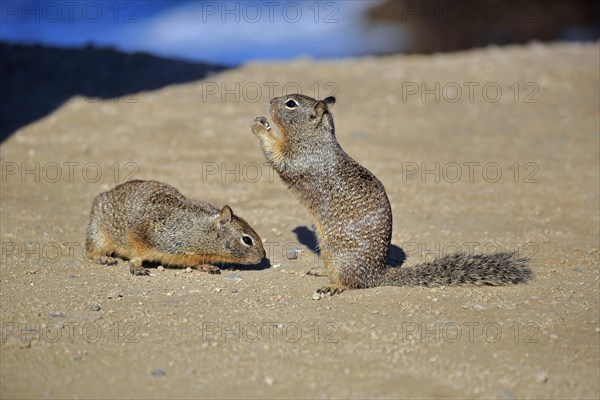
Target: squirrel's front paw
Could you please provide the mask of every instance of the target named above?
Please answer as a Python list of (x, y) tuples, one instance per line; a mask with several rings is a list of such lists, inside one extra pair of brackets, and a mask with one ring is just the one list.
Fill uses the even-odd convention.
[(95, 261), (99, 264), (111, 266), (116, 265), (118, 262), (119, 261), (115, 258), (106, 256), (102, 256)]
[(255, 118), (251, 127), (254, 134), (257, 135), (265, 134), (267, 132), (271, 130), (271, 128), (267, 120), (264, 116), (259, 117)]
[(131, 274), (135, 276), (149, 276), (150, 274), (149, 270), (145, 269), (141, 264), (141, 263), (130, 262), (129, 265), (129, 269)]
[(200, 271), (202, 271), (206, 272), (210, 274), (221, 274), (221, 273), (220, 269), (212, 265), (208, 264), (202, 264), (194, 267), (195, 268)]

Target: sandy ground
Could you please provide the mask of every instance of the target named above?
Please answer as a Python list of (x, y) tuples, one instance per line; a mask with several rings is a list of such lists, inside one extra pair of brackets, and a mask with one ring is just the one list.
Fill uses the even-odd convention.
[[(429, 57), (401, 56), (328, 62), (301, 60), (289, 63), (253, 64), (219, 73), (200, 81), (104, 101), (76, 97), (51, 114), (19, 130), (2, 144), (0, 307), (2, 325), (0, 391), (1, 398), (444, 398), (598, 398), (600, 389), (599, 258), (599, 46), (555, 44), (491, 49)], [(394, 211), (394, 262), (406, 257), (405, 268), (458, 249), (479, 251), (512, 248), (532, 257), (536, 278), (531, 284), (509, 287), (379, 288), (351, 291), (315, 302), (310, 295), (327, 280), (303, 275), (319, 263), (308, 239), (312, 221), (268, 167), (249, 128), (254, 117), (266, 114), (268, 99), (296, 86), (305, 94), (323, 98), (334, 92), (338, 99), (334, 112), (338, 139), (347, 152), (377, 175), (386, 187)], [(87, 262), (81, 253), (90, 205), (96, 194), (130, 178), (155, 179), (172, 184), (188, 196), (231, 207), (254, 227), (266, 242), (270, 262), (256, 268), (230, 268), (217, 275), (171, 269), (153, 269), (150, 277), (131, 277), (123, 262), (112, 268)], [(303, 250), (295, 260), (289, 248)]]

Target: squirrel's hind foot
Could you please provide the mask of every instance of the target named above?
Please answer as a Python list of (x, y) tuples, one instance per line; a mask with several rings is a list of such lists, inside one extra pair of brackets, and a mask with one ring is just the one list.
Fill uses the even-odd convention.
[(333, 295), (341, 293), (347, 289), (349, 288), (346, 286), (341, 285), (337, 284), (330, 284), (332, 285), (327, 285), (320, 288), (316, 290), (316, 293), (322, 296), (321, 297), (325, 296), (323, 295), (328, 295), (333, 296)]

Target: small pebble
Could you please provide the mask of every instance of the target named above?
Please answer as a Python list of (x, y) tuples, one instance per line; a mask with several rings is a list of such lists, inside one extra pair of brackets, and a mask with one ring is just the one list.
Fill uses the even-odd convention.
[(186, 273), (190, 273), (192, 272), (192, 268), (191, 267), (187, 267), (184, 272)]
[(234, 293), (238, 293), (238, 289), (234, 288), (233, 288), (229, 290), (231, 291), (229, 292)]
[(550, 339), (551, 339), (555, 340), (559, 338), (559, 336), (555, 334), (551, 334), (549, 335)]
[(596, 333), (600, 333), (600, 327), (596, 327), (595, 330)]
[(274, 383), (274, 379), (272, 377), (268, 376), (266, 376), (264, 380), (267, 385), (270, 386)]
[(484, 310), (487, 308), (483, 305), (479, 304), (474, 304), (473, 307), (473, 309), (478, 310)]
[(312, 299), (315, 300), (320, 300), (323, 296), (322, 294), (315, 291), (312, 296)]
[(217, 292), (221, 292), (222, 290), (222, 288), (215, 288), (216, 293)]
[(155, 377), (162, 377), (167, 375), (165, 370), (158, 368), (151, 372), (151, 375)]
[(158, 272), (159, 271), (164, 271), (164, 266), (160, 265), (157, 267)]
[(287, 252), (286, 256), (288, 260), (295, 260), (299, 258), (301, 253), (301, 249), (293, 248), (288, 248), (286, 254)]
[(100, 305), (95, 303), (96, 304), (92, 304), (90, 308), (91, 311), (99, 311), (101, 310), (101, 306)]
[(538, 372), (536, 375), (536, 379), (535, 377), (536, 382), (541, 383), (546, 383), (548, 380), (548, 374), (545, 372)]
[(225, 277), (223, 278), (232, 279), (237, 281), (241, 281), (242, 279), (240, 275), (236, 274), (228, 274), (223, 276)]
[(273, 264), (272, 267), (275, 268), (280, 268), (281, 266), (281, 264), (277, 263), (278, 264)]
[(63, 318), (65, 317), (64, 313), (60, 312), (52, 312), (54, 313), (50, 313), (49, 316), (51, 318)]

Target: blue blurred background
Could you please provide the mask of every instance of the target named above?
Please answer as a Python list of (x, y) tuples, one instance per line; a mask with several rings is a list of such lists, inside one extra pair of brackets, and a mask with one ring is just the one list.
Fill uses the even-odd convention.
[(19, 1), (1, 0), (0, 5), (0, 143), (21, 127), (48, 114), (75, 95), (91, 99), (111, 99), (142, 91), (154, 90), (168, 85), (193, 81), (249, 61), (270, 60), (287, 60), (300, 57), (310, 57), (319, 59), (400, 53), (431, 53), (463, 50), (483, 46), (558, 40), (579, 41), (598, 40), (600, 29), (600, 3), (596, 0), (446, 0), (246, 1), (75, 0), (59, 1)]
[(400, 29), (389, 23), (369, 24), (363, 16), (377, 1), (340, 1), (336, 2), (294, 1), (226, 1), (97, 1), (55, 2), (39, 1), (2, 2), (2, 40), (14, 43), (42, 44), (69, 47), (90, 45), (105, 46), (128, 52), (142, 51), (169, 58), (233, 65), (257, 59), (285, 59), (302, 56), (321, 57), (353, 56), (370, 53), (392, 52)]
[(425, 53), (457, 50), (490, 44), (522, 43), (531, 40), (594, 40), (598, 38), (598, 7), (596, 1), (570, 0), (474, 0), (308, 1), (126, 1), (93, 1), (89, 0), (67, 1), (6, 1), (2, 0), (0, 39), (6, 42), (74, 47), (88, 45), (105, 46), (128, 52), (141, 51), (168, 58), (232, 65), (254, 60), (286, 59), (305, 56), (324, 58), (403, 52)]

